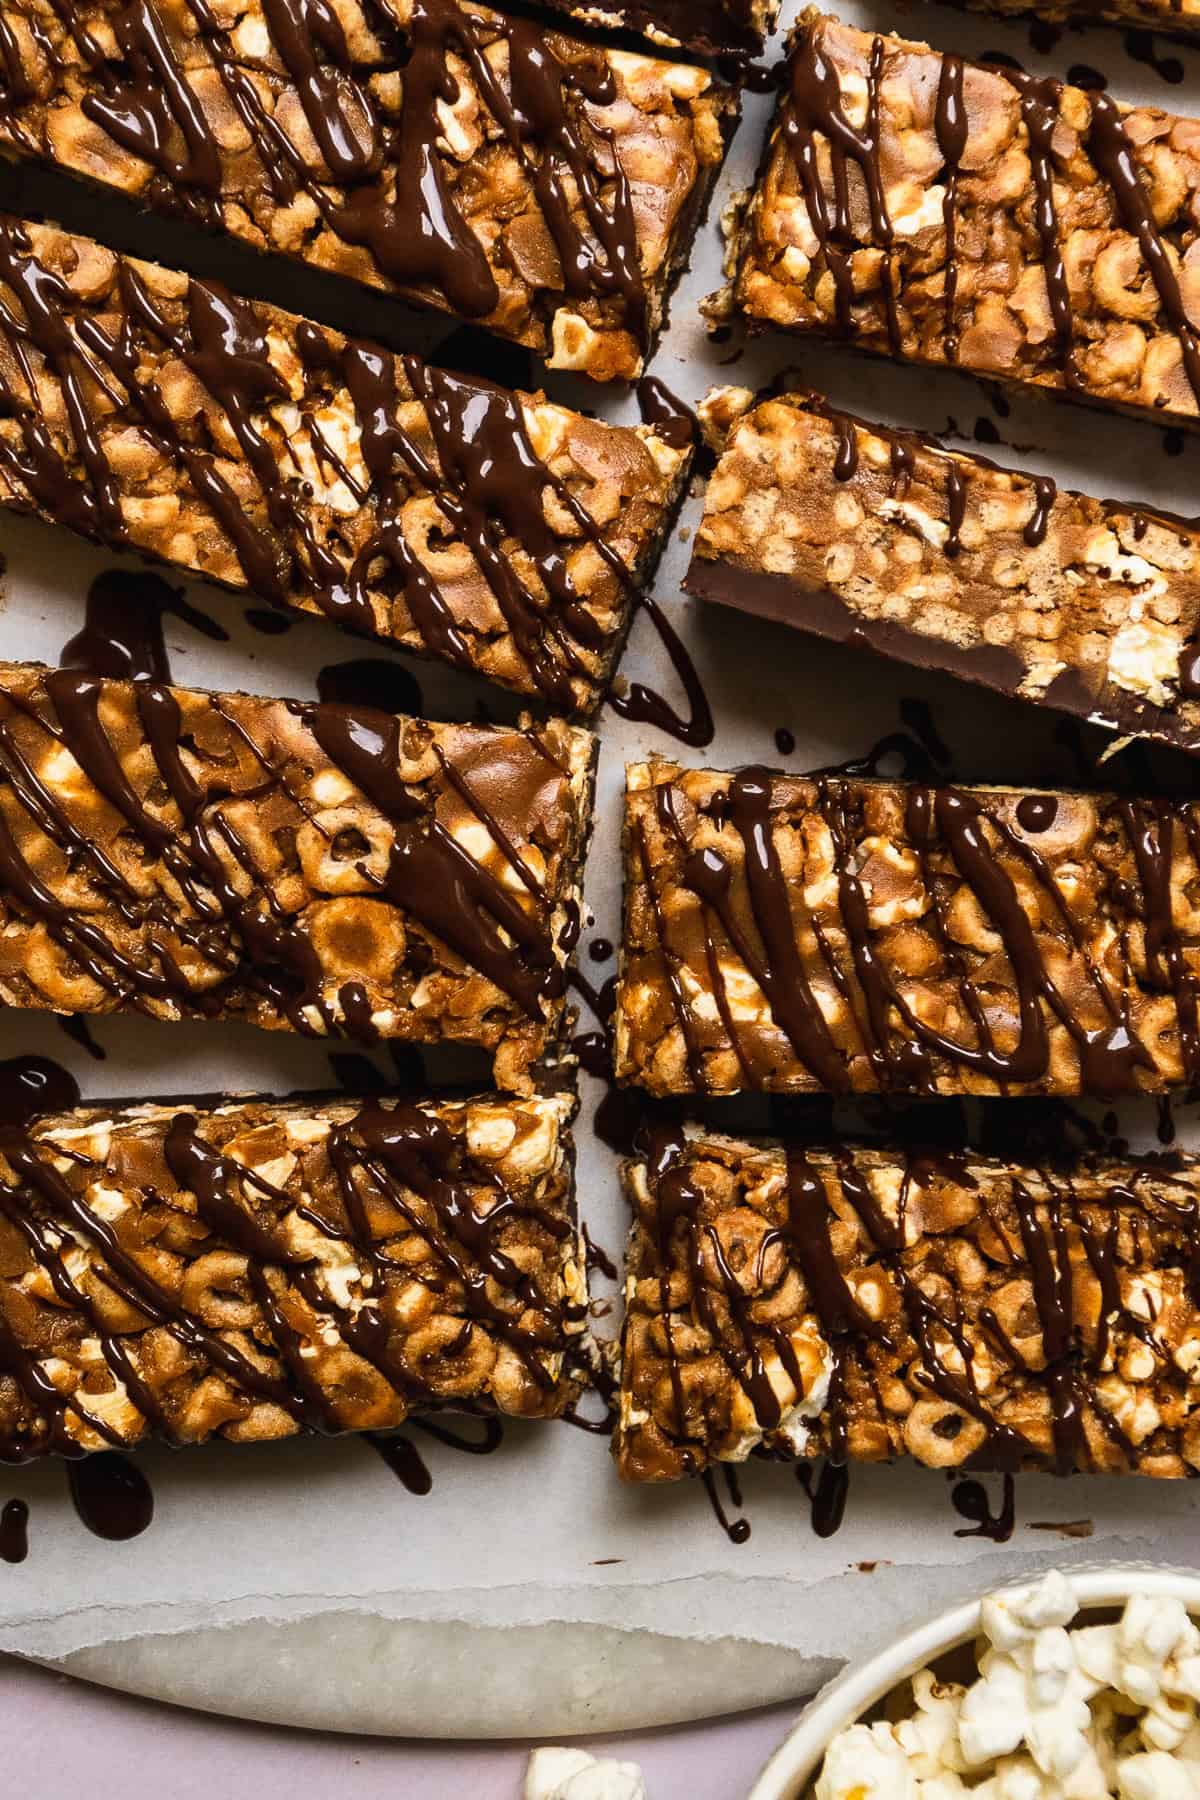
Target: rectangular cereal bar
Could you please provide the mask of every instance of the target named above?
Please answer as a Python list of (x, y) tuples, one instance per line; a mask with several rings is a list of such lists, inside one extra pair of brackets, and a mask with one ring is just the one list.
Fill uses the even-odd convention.
[(482, 325), (598, 381), (636, 377), (661, 325), (672, 280), (684, 265), (737, 114), (736, 93), (706, 69), (598, 46), (464, 0), (335, 0), (324, 6), (305, 0), (134, 0), (4, 0), (0, 10), (0, 155), (46, 163), (274, 252)]
[(441, 1408), (541, 1417), (558, 1415), (573, 1392), (566, 1354), (586, 1318), (585, 1276), (574, 1227), (568, 1097), (520, 1099), (485, 1098), (456, 1102), (238, 1102), (203, 1111), (148, 1104), (113, 1111), (94, 1107), (44, 1117), (22, 1133), (5, 1133), (0, 1162), (0, 1462), (128, 1447), (151, 1438), (179, 1446), (217, 1437), (244, 1444), (309, 1431), (387, 1430), (418, 1411)]
[(1158, 1092), (1200, 1079), (1200, 802), (1098, 794), (906, 785), (832, 773), (805, 778), (752, 767), (733, 774), (684, 769), (662, 760), (627, 769), (624, 939), (616, 1018), (616, 1073), (658, 1095), (832, 1091), (1052, 1095)]
[(652, 568), (691, 454), (647, 427), (612, 427), (546, 401), (432, 368), (413, 355), (397, 356), (182, 274), (113, 253), (89, 239), (0, 214), (0, 503), (73, 528), (114, 547), (133, 548), (186, 570), (460, 666), (568, 711), (596, 705), (622, 645), (639, 580)]
[(590, 808), (595, 740), (558, 721), (530, 728), (435, 724), (363, 708), (194, 691), (11, 663), (0, 665), (0, 1002), (72, 1013), (138, 1011), (159, 1019), (236, 1019), (307, 1034), (467, 1043), (490, 1052), (498, 1086), (527, 1090), (532, 1067), (554, 1048), (565, 1014), (565, 963), (578, 929), (581, 866)]
[(702, 412), (729, 429), (705, 502), (685, 586), (693, 594), (927, 669), (945, 671), (1115, 728), (1189, 749), (1200, 747), (1200, 531), (1180, 519), (1058, 488), (1049, 476), (1028, 476), (918, 434), (864, 422), (803, 391), (755, 400), (744, 390), (714, 390)]
[(958, 366), (974, 374), (1038, 386), (1167, 421), (1194, 424), (1200, 409), (1195, 244), (1200, 233), (1200, 122), (1151, 107), (1123, 107), (1105, 92), (1087, 91), (1001, 65), (975, 64), (893, 36), (859, 31), (810, 10), (794, 34), (789, 72), (757, 188), (733, 232), (734, 303), (754, 320), (791, 330), (840, 336), (859, 347), (914, 363)]
[(962, 1153), (765, 1147), (718, 1137), (664, 1136), (649, 1159), (626, 1165), (625, 1182), (636, 1215), (627, 1266), (620, 1419), (613, 1446), (621, 1475), (635, 1481), (669, 1480), (764, 1448), (783, 1456), (875, 1463), (904, 1455), (938, 1469), (1093, 1470), (1168, 1478), (1200, 1473), (1200, 1303), (1191, 1274), (1200, 1226), (1200, 1163), (1191, 1158), (1034, 1167)]

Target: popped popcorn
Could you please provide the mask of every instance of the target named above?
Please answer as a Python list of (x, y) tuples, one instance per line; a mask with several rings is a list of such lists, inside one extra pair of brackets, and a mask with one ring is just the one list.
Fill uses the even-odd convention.
[(911, 1680), (913, 1711), (895, 1722), (855, 1723), (832, 1738), (814, 1787), (816, 1800), (1200, 1800), (1200, 1629), (1177, 1598), (1145, 1595), (1130, 1597), (1118, 1623), (1070, 1627), (1079, 1606), (1068, 1578), (1054, 1570), (1030, 1586), (991, 1594), (982, 1602), (978, 1678), (968, 1686), (942, 1679), (926, 1668)]
[(639, 1765), (629, 1762), (596, 1758), (579, 1748), (548, 1746), (533, 1751), (529, 1758), (523, 1791), (523, 1800), (648, 1800)]

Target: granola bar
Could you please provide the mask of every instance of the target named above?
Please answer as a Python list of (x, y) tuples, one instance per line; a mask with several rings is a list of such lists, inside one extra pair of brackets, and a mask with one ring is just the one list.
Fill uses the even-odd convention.
[(929, 1094), (1111, 1095), (1164, 1090), (1200, 1079), (1200, 910), (1200, 802), (1094, 794), (906, 785), (837, 774), (792, 777), (753, 767), (728, 775), (657, 762), (627, 769), (625, 927), (616, 1017), (616, 1075), (656, 1094), (894, 1090)]
[(691, 453), (648, 427), (612, 427), (532, 395), (520, 395), (375, 348), (175, 272), (116, 254), (89, 239), (0, 214), (0, 503), (297, 609), (447, 661), (569, 711), (597, 704), (624, 639), (638, 582), (652, 567)]
[(795, 32), (789, 72), (758, 186), (732, 236), (733, 302), (753, 319), (795, 331), (839, 335), (865, 349), (916, 363), (959, 366), (975, 374), (1036, 386), (1190, 425), (1200, 411), (1200, 344), (1194, 324), (1200, 209), (1200, 122), (1000, 66), (974, 64), (889, 35), (864, 33), (810, 11)]
[(1071, 711), (1111, 728), (1193, 750), (1200, 746), (1200, 531), (1180, 519), (1058, 488), (1050, 477), (1024, 475), (918, 434), (868, 423), (836, 410), (818, 395), (796, 391), (754, 401), (747, 391), (713, 391), (701, 412), (731, 426), (708, 490), (685, 586), (693, 594), (915, 665), (954, 673), (1012, 695)]
[(528, 1090), (531, 1066), (552, 1050), (564, 1021), (565, 959), (578, 931), (580, 879), (595, 747), (592, 736), (555, 721), (534, 729), (435, 724), (363, 708), (201, 692), (24, 665), (0, 664), (0, 1002), (86, 1014), (135, 1010), (160, 1019), (232, 1019), (304, 1034), (472, 1043), (491, 1053), (498, 1086)]
[(387, 1430), (421, 1409), (442, 1408), (544, 1417), (559, 1413), (573, 1391), (565, 1354), (586, 1319), (585, 1275), (573, 1226), (568, 1098), (523, 1100), (484, 1098), (452, 1103), (237, 1103), (196, 1111), (148, 1104), (115, 1111), (91, 1108), (46, 1117), (0, 1145), (0, 1461), (128, 1447), (152, 1437), (179, 1446), (218, 1437), (245, 1444), (306, 1432)]
[(1031, 1167), (964, 1154), (763, 1147), (716, 1137), (662, 1136), (648, 1159), (627, 1164), (624, 1177), (635, 1215), (627, 1272), (620, 1420), (613, 1442), (618, 1468), (629, 1481), (668, 1480), (765, 1449), (782, 1456), (874, 1463), (905, 1455), (936, 1469), (1097, 1471), (1171, 1478), (1200, 1472), (1200, 1303), (1189, 1275), (1200, 1232), (1200, 1162), (1089, 1162), (1065, 1168)]
[(636, 377), (661, 325), (671, 281), (683, 265), (735, 119), (736, 94), (705, 69), (597, 46), (463, 0), (248, 0), (235, 6), (224, 0), (5, 0), (0, 19), (0, 154), (47, 163), (278, 253), (482, 325), (548, 356), (551, 365), (603, 380)]

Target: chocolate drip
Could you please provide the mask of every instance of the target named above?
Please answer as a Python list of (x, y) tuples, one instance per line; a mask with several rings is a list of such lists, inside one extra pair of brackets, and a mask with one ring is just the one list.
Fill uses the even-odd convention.
[(424, 710), (421, 688), (414, 675), (401, 664), (380, 658), (358, 658), (322, 667), (317, 676), (317, 691), (321, 702), (417, 716), (421, 716)]
[[(86, 94), (81, 105), (85, 116), (108, 133), (120, 145), (156, 168), (162, 189), (188, 197), (184, 204), (212, 226), (221, 222), (218, 201), (222, 184), (221, 153), (203, 108), (180, 67), (166, 29), (149, 0), (134, 0), (113, 18), (113, 28), (122, 60), (130, 72), (130, 80), (104, 94)], [(185, 152), (180, 156), (174, 147), (181, 138)], [(85, 59), (96, 66), (95, 51)]]
[(74, 1076), (62, 1066), (41, 1055), (25, 1055), (0, 1062), (0, 1134), (12, 1130), (23, 1130), (31, 1120), (43, 1113), (69, 1111), (80, 1104), (80, 1091)]
[(171, 675), (163, 633), (163, 615), (175, 614), (214, 641), (228, 641), (228, 632), (186, 601), (181, 590), (175, 589), (158, 576), (146, 571), (108, 570), (95, 578), (87, 594), (85, 626), (66, 643), (58, 659), (63, 668), (81, 669), (107, 678), (169, 682)]
[(955, 1484), (951, 1498), (955, 1511), (962, 1517), (974, 1523), (969, 1527), (956, 1529), (956, 1538), (986, 1538), (994, 1543), (1007, 1543), (1011, 1539), (1015, 1524), (1015, 1483), (1011, 1472), (1002, 1476), (1002, 1496), (999, 1513), (991, 1514), (987, 1492), (982, 1483), (971, 1478)]
[(803, 1462), (797, 1465), (796, 1475), (810, 1502), (812, 1528), (817, 1537), (826, 1539), (836, 1534), (843, 1522), (849, 1484), (849, 1470), (845, 1464), (826, 1459), (814, 1477), (814, 1464)]
[(968, 122), (963, 96), (963, 61), (958, 56), (947, 54), (942, 60), (934, 118), (935, 134), (942, 159), (945, 188), (942, 204), (943, 226), (945, 236), (944, 311), (943, 339), (947, 361), (957, 360), (959, 337), (955, 313), (958, 279), (957, 230), (959, 170), (968, 143)]
[(1091, 96), (1091, 121), (1086, 144), (1097, 169), (1110, 188), (1121, 223), (1136, 238), (1166, 318), (1179, 342), (1184, 369), (1193, 393), (1200, 405), (1200, 341), (1189, 317), (1174, 262), (1154, 215), (1149, 190), (1142, 180), (1120, 108), (1106, 93)]
[(95, 1454), (69, 1465), (67, 1475), (71, 1498), (80, 1521), (94, 1535), (110, 1541), (126, 1541), (139, 1535), (149, 1527), (154, 1513), (153, 1493), (143, 1471), (126, 1457), (110, 1451)]
[(480, 1434), (477, 1438), (467, 1435), (465, 1431), (457, 1430), (432, 1417), (413, 1418), (409, 1423), (409, 1427), (458, 1452), (473, 1456), (485, 1456), (495, 1453), (501, 1446), (504, 1436), (504, 1423), (500, 1418), (488, 1417), (480, 1419)]
[[(717, 1488), (717, 1475), (713, 1469), (705, 1469), (700, 1476), (713, 1513), (720, 1528), (731, 1544), (740, 1545), (748, 1541), (751, 1535), (751, 1524), (745, 1517), (730, 1519)], [(740, 1509), (743, 1503), (736, 1472), (730, 1465), (723, 1464), (720, 1471), (725, 1483), (729, 1501), (735, 1508)]]
[[(411, 390), (425, 408), (437, 455), (432, 463), (400, 424), (395, 357), (355, 341), (339, 350), (311, 327), (298, 347), (310, 362), (329, 362), (351, 393), (370, 482), (369, 494), (335, 458), (335, 471), (361, 504), (375, 503), (377, 527), (348, 569), (314, 531), (311, 502), (273, 440), (270, 407), (288, 398), (255, 308), (214, 283), (189, 282), (186, 325), (175, 327), (130, 263), (121, 264), (120, 283), (126, 318), (115, 340), (77, 307), (65, 281), (39, 263), (21, 226), (0, 220), (0, 275), (18, 296), (24, 316), (0, 306), (0, 327), (21, 354), (26, 339), (47, 359), (63, 390), (68, 426), (85, 478), (77, 481), (47, 424), (1, 376), (0, 395), (20, 417), (24, 454), (0, 441), (0, 461), (38, 503), (78, 531), (120, 545), (129, 541), (114, 480), (83, 382), (99, 380), (115, 404), (124, 402), (162, 455), (185, 471), (236, 552), (249, 585), (277, 606), (309, 601), (338, 624), (379, 636), (369, 577), (382, 562), (398, 574), (412, 619), (427, 649), (454, 664), (473, 663), (449, 600), (403, 533), (398, 471), (435, 496), (448, 530), (464, 540), (486, 578), (540, 693), (562, 711), (577, 704), (571, 678), (604, 649), (605, 636), (574, 587), (565, 543), (546, 521), (543, 494), (547, 488), (626, 595), (632, 592), (632, 575), (571, 489), (535, 455), (519, 400), (491, 384), (432, 370), (411, 355), (401, 362)], [(146, 337), (180, 358), (223, 410), (260, 495), (265, 518), (256, 517), (170, 410), (157, 386), (139, 374), (138, 345)], [(536, 575), (534, 583), (521, 575), (506, 547), (514, 542)], [(309, 420), (315, 450), (324, 443)]]
[(366, 1433), (365, 1440), (410, 1494), (423, 1497), (432, 1491), (433, 1477), (415, 1445), (406, 1436), (398, 1434)]
[(17, 1497), (6, 1502), (0, 1514), (0, 1560), (11, 1565), (19, 1564), (26, 1560), (28, 1553), (28, 1529), (29, 1509), (26, 1502)]
[(692, 747), (703, 747), (712, 742), (715, 732), (713, 713), (700, 677), (689, 652), (658, 602), (646, 591), (638, 596), (637, 604), (650, 620), (684, 689), (689, 711), (686, 717), (677, 712), (663, 696), (639, 681), (631, 681), (625, 694), (609, 693), (608, 702), (614, 712), (628, 720), (649, 723)]
[(675, 395), (657, 376), (643, 376), (637, 386), (637, 397), (643, 421), (653, 427), (664, 440), (676, 448), (683, 449), (700, 441), (701, 433), (699, 422), (693, 410)]

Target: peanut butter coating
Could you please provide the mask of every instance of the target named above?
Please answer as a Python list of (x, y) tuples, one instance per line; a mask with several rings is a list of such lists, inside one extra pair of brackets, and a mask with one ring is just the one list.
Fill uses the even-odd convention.
[(0, 1153), (0, 1461), (131, 1446), (152, 1437), (182, 1446), (218, 1437), (245, 1444), (298, 1433), (387, 1429), (430, 1407), (554, 1417), (573, 1392), (563, 1361), (583, 1316), (587, 1294), (572, 1221), (569, 1100), (563, 1098), (414, 1104), (255, 1102), (188, 1111), (150, 1104), (114, 1111), (91, 1108), (43, 1118), (26, 1133), (7, 1132)]
[(1193, 1158), (1172, 1167), (1105, 1161), (1052, 1170), (955, 1153), (925, 1156), (875, 1149), (789, 1150), (706, 1136), (655, 1147), (654, 1161), (628, 1164), (624, 1179), (636, 1215), (628, 1259), (620, 1420), (613, 1447), (621, 1475), (631, 1481), (671, 1480), (721, 1461), (741, 1461), (759, 1446), (788, 1457), (876, 1463), (905, 1455), (931, 1468), (1084, 1471), (1172, 1478), (1200, 1472), (1200, 1311), (1194, 1282), (1200, 1172)]
[(553, 1050), (564, 1016), (566, 945), (573, 941), (594, 744), (590, 736), (554, 721), (537, 730), (432, 724), (362, 709), (192, 691), (10, 664), (0, 666), (0, 996), (5, 1004), (81, 1014), (134, 1010), (159, 1019), (232, 1019), (306, 1034), (472, 1043), (490, 1052), (498, 1086), (527, 1090), (532, 1066)]
[(162, 267), (117, 255), (88, 238), (0, 215), (0, 502), (225, 584), (473, 671), (566, 712), (596, 705), (623, 641), (638, 582), (651, 568), (690, 455), (645, 427), (611, 427), (544, 400), (443, 372)]
[(661, 323), (670, 282), (684, 261), (736, 111), (735, 97), (706, 70), (599, 47), (463, 0), (136, 0), (5, 0), (0, 35), (0, 147), (11, 157), (48, 163), (278, 253), (467, 319), (600, 381), (635, 377)]
[(1067, 490), (911, 433), (870, 424), (838, 411), (818, 396), (797, 391), (759, 400), (718, 390), (709, 396), (709, 413), (748, 406), (732, 423), (706, 497), (686, 586), (694, 593), (925, 668), (942, 669), (1022, 698), (1072, 711), (1115, 728), (1190, 749), (1200, 746), (1200, 707), (1190, 666), (1200, 617), (1200, 535), (1184, 521)]
[(752, 318), (785, 329), (839, 335), (868, 350), (911, 362), (956, 365), (977, 374), (1036, 386), (1190, 425), (1200, 411), (1200, 347), (1192, 320), (1200, 316), (1197, 196), (1200, 191), (1200, 123), (1153, 107), (1122, 107), (1108, 96), (1002, 68), (975, 64), (893, 36), (864, 33), (810, 11), (794, 34), (789, 72), (759, 183), (732, 237), (733, 302)]
[(616, 1075), (655, 1094), (849, 1091), (1054, 1095), (1159, 1092), (1196, 1081), (1200, 1065), (1195, 992), (1200, 953), (1194, 896), (1200, 874), (1200, 809), (1191, 801), (893, 784), (841, 776), (796, 778), (757, 768), (726, 775), (660, 762), (628, 768), (625, 825), (626, 905), (616, 1025)]

